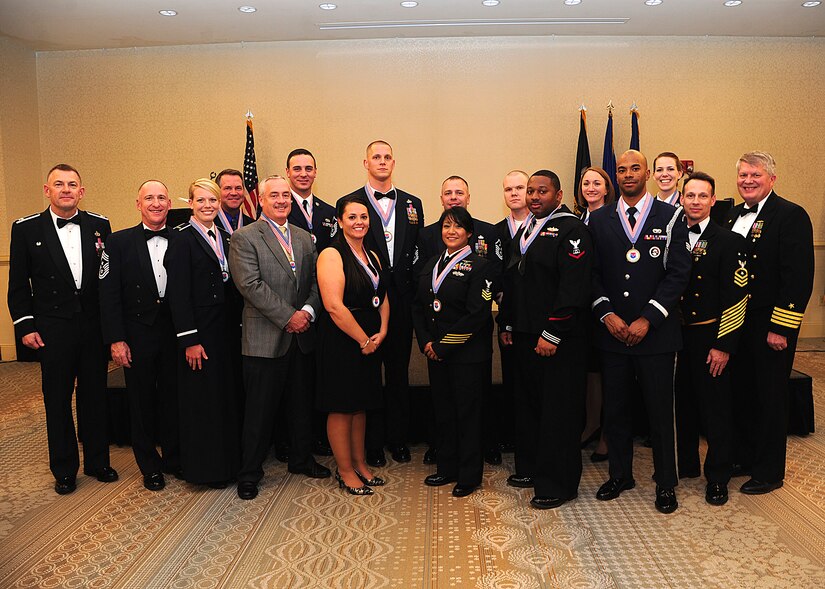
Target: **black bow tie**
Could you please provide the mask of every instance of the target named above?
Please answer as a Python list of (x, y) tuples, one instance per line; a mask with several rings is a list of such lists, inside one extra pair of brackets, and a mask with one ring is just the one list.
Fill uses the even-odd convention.
[(391, 190), (390, 192), (384, 193), (378, 191), (374, 191), (374, 197), (378, 200), (384, 198), (388, 198), (392, 200), (394, 200), (396, 195), (394, 190)]
[(756, 207), (748, 208), (743, 206), (743, 207), (739, 212), (739, 217), (755, 213), (757, 212), (758, 207)]
[(689, 232), (699, 234), (703, 233), (702, 232), (700, 225), (699, 223), (695, 224), (689, 228)]
[(144, 227), (144, 231), (145, 237), (147, 241), (155, 237), (160, 237), (168, 239), (168, 228), (165, 227), (159, 230), (155, 231)]
[(80, 219), (79, 215), (76, 215), (69, 219), (57, 218), (56, 222), (58, 228), (64, 228), (67, 224), (71, 223), (75, 224), (79, 226), (80, 224)]

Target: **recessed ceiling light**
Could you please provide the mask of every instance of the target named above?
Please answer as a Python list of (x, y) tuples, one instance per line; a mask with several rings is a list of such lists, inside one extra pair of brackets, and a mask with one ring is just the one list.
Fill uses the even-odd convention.
[(564, 4), (569, 6), (581, 4), (581, 0), (564, 0)]
[(645, 4), (649, 6), (656, 6), (662, 4), (662, 0), (645, 0)]
[(482, 0), (482, 5), (489, 7), (497, 6), (500, 2), (500, 0)]
[(400, 5), (405, 8), (413, 8), (417, 6), (419, 2), (411, 0), (408, 0), (400, 2)]
[(324, 10), (333, 10), (337, 8), (337, 5), (333, 3), (323, 3), (319, 5), (320, 8)]
[(255, 7), (247, 5), (242, 6), (238, 7), (238, 10), (243, 13), (252, 13), (256, 12), (257, 9)]
[(160, 10), (159, 13), (160, 15), (170, 17), (175, 16), (177, 15), (177, 11), (169, 9), (163, 9), (165, 10)]
[(724, 6), (729, 7), (734, 7), (738, 6), (742, 4), (742, 0), (727, 0), (724, 2)]
[(805, 7), (813, 7), (817, 6), (821, 4), (821, 1), (805, 1), (807, 2), (803, 2), (802, 6)]

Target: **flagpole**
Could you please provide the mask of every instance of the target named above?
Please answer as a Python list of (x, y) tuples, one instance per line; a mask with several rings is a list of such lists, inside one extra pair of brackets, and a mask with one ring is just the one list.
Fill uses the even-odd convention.
[(243, 175), (243, 179), (247, 194), (244, 200), (243, 206), (248, 216), (257, 218), (258, 202), (257, 190), (258, 180), (256, 156), (254, 148), (254, 133), (252, 121), (254, 115), (250, 109), (248, 109), (245, 116), (246, 120), (246, 142), (244, 156)]

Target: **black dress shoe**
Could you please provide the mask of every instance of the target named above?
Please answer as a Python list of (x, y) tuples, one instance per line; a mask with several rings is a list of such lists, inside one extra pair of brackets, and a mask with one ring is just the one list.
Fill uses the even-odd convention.
[(425, 485), (430, 486), (436, 487), (445, 485), (450, 483), (455, 482), (455, 478), (437, 474), (431, 474), (426, 477), (424, 481)]
[(117, 481), (119, 477), (117, 472), (111, 466), (105, 466), (98, 469), (90, 470), (84, 469), (84, 475), (95, 477), (100, 482), (108, 483)]
[(534, 486), (533, 478), (528, 476), (521, 476), (516, 474), (512, 474), (507, 479), (507, 485), (514, 487), (521, 488), (530, 488)]
[(455, 497), (465, 497), (471, 494), (476, 490), (477, 486), (475, 485), (466, 485), (456, 484), (452, 490), (452, 495)]
[(501, 452), (496, 448), (489, 448), (485, 453), (484, 460), (487, 464), (492, 465), (499, 465), (502, 463), (502, 459)]
[(740, 487), (740, 491), (744, 494), (754, 495), (765, 494), (782, 487), (784, 482), (782, 480), (773, 483), (763, 482), (752, 478)]
[(145, 488), (151, 491), (159, 491), (165, 487), (165, 480), (163, 474), (160, 472), (155, 472), (143, 476), (143, 484)]
[(368, 486), (383, 486), (387, 483), (383, 478), (373, 475), (373, 478), (368, 479), (357, 470), (354, 470), (355, 474), (361, 481), (363, 483)]
[(72, 493), (76, 490), (76, 477), (70, 476), (57, 478), (54, 487), (55, 492), (60, 495), (64, 495)]
[(289, 453), (290, 449), (288, 444), (276, 444), (275, 451), (275, 456), (278, 461), (284, 463), (288, 463), (289, 459)]
[(733, 463), (731, 471), (731, 477), (733, 478), (745, 476), (750, 476), (750, 468), (738, 463)]
[(256, 483), (251, 481), (240, 481), (237, 486), (237, 493), (239, 498), (243, 500), (250, 500), (255, 498), (258, 494), (258, 487)]
[(597, 492), (596, 497), (599, 500), (606, 501), (616, 499), (624, 490), (628, 490), (635, 487), (635, 479), (627, 479), (611, 478), (601, 486)]
[(180, 480), (184, 480), (184, 476), (183, 471), (181, 467), (175, 467), (173, 468), (164, 468), (163, 473), (169, 474), (173, 475), (176, 479)]
[(397, 446), (390, 446), (389, 448), (392, 458), (397, 462), (402, 463), (411, 462), (411, 457), (409, 448), (405, 445), (399, 445)]
[(558, 497), (540, 497), (536, 496), (531, 499), (530, 504), (533, 507), (537, 509), (554, 509), (564, 504), (568, 500)]
[(425, 453), (423, 459), (423, 464), (430, 465), (437, 464), (437, 449), (434, 447), (429, 447)]
[(320, 456), (333, 456), (332, 450), (330, 446), (327, 442), (322, 440), (319, 440), (315, 442), (313, 449), (313, 454)]
[(591, 454), (590, 458), (591, 462), (595, 463), (598, 462), (602, 462), (608, 460), (608, 456), (609, 457), (607, 453), (600, 453), (595, 451)]
[(657, 484), (656, 491), (655, 507), (658, 511), (664, 514), (668, 514), (673, 512), (677, 509), (678, 505), (674, 488), (672, 487), (659, 487)]
[(376, 450), (367, 450), (366, 455), (366, 461), (369, 466), (378, 467), (382, 467), (386, 466), (387, 462), (383, 450), (380, 449)]
[(729, 500), (727, 484), (717, 483), (708, 483), (706, 487), (706, 495), (705, 493), (706, 502), (712, 505), (719, 506), (723, 505)]
[(294, 469), (288, 468), (288, 471), (293, 474), (300, 474), (308, 477), (317, 479), (328, 478), (331, 476), (331, 471), (327, 468), (315, 462), (313, 462), (311, 466), (303, 469)]

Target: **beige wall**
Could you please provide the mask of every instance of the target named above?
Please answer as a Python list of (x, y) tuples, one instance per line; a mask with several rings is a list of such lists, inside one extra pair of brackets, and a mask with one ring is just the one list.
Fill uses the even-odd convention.
[[(641, 149), (650, 156), (669, 149), (717, 177), (719, 196), (735, 196), (734, 162), (742, 152), (756, 148), (772, 151), (779, 163), (778, 193), (804, 204), (813, 218), (817, 241), (825, 243), (823, 184), (819, 173), (825, 161), (825, 121), (819, 104), (825, 83), (825, 41), (818, 39), (680, 38), (504, 38), (301, 42), (47, 53), (37, 55), (37, 87), (42, 175), (56, 161), (66, 161), (80, 168), (87, 188), (86, 208), (109, 215), (116, 230), (137, 222), (134, 197), (138, 183), (152, 176), (166, 181), (174, 196), (184, 196), (191, 179), (242, 164), (245, 111), (254, 111), (259, 174), (282, 172), (287, 151), (299, 145), (311, 149), (318, 159), (317, 193), (330, 202), (364, 181), (363, 148), (370, 140), (383, 137), (396, 147), (396, 184), (422, 197), (428, 223), (437, 218), (440, 180), (456, 173), (469, 179), (474, 215), (494, 222), (504, 215), (499, 182), (508, 169), (549, 167), (560, 174), (564, 188), (572, 183), (578, 124), (578, 104), (587, 104), (591, 152), (595, 163), (600, 163), (608, 100), (615, 103), (615, 145), (619, 152), (629, 143), (629, 104), (637, 102), (641, 115)], [(825, 334), (825, 316), (817, 301), (809, 308), (804, 328), (806, 336)], [(815, 292), (822, 293), (825, 280), (818, 274)], [(41, 201), (19, 214), (40, 210)]]
[(0, 357), (4, 360), (14, 357), (13, 331), (10, 319), (5, 307), (8, 273), (8, 258), (11, 222), (15, 219), (45, 207), (42, 195), (40, 140), (38, 127), (36, 60), (35, 53), (10, 40), (0, 37), (0, 291), (3, 297), (3, 311), (0, 315)]

